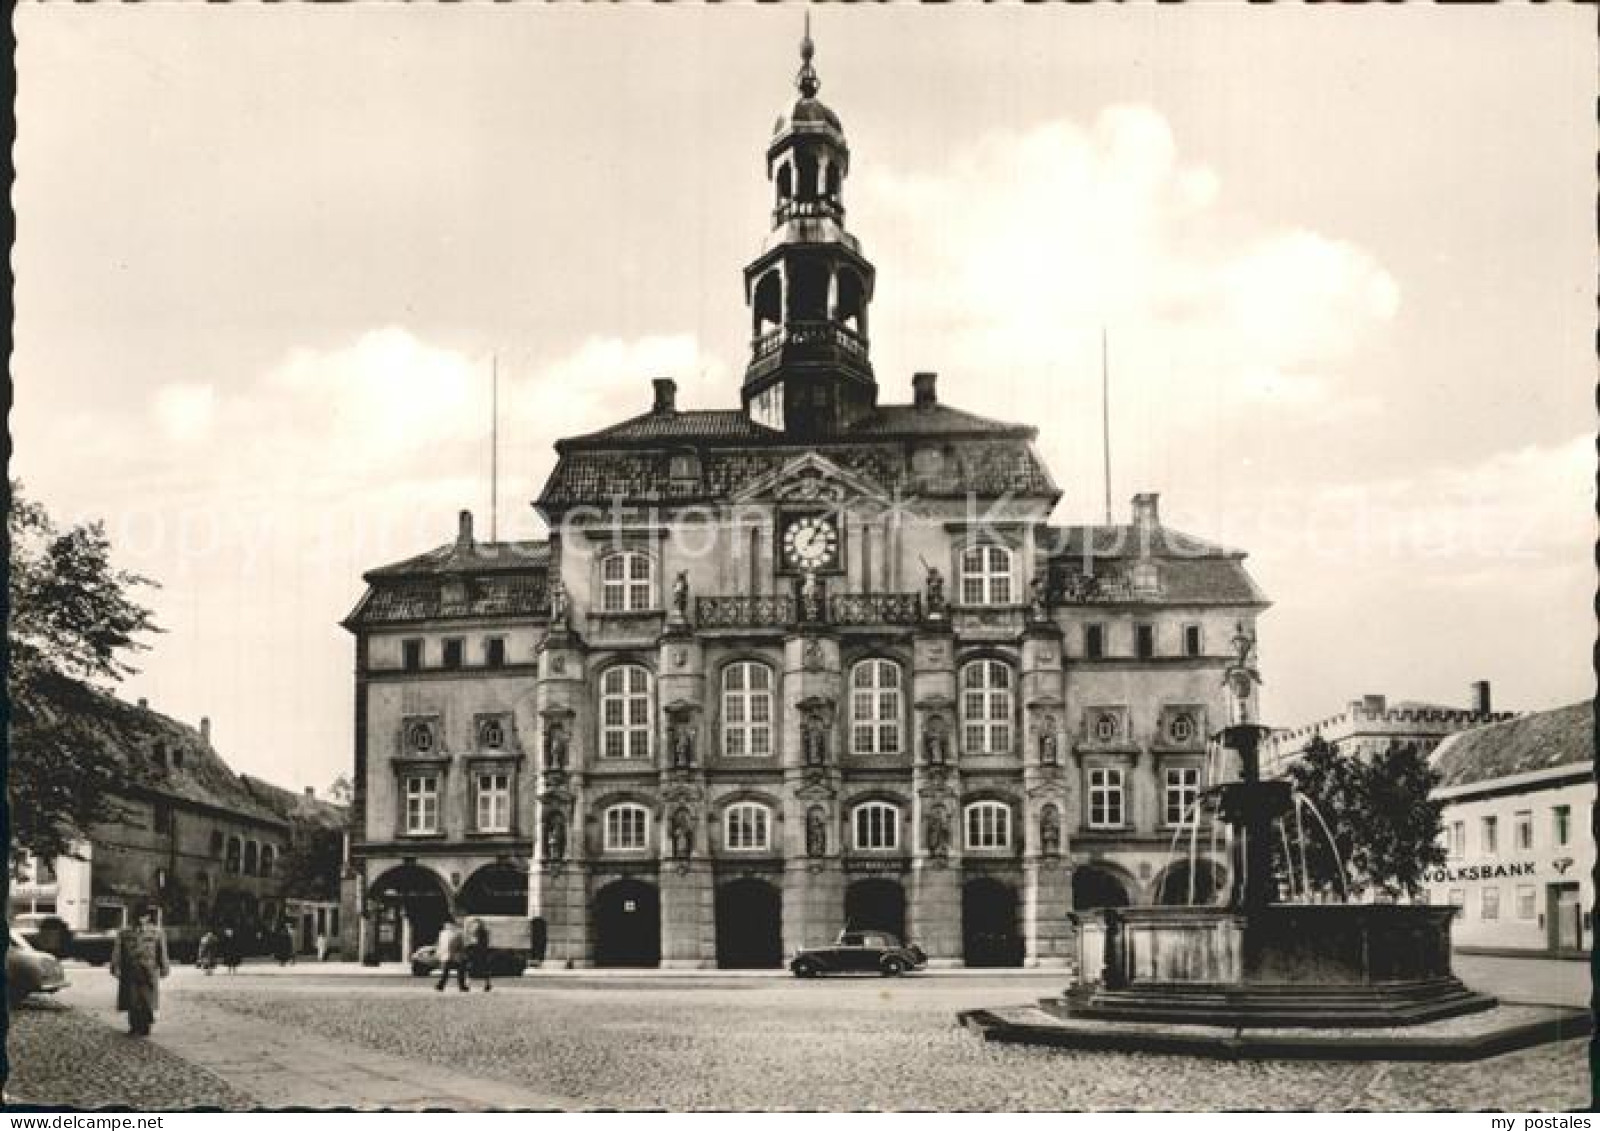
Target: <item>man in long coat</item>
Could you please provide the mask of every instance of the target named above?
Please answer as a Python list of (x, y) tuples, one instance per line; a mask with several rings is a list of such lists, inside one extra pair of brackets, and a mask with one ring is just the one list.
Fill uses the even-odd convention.
[(110, 960), (110, 972), (118, 981), (117, 1009), (128, 1014), (130, 1035), (148, 1036), (159, 1004), (159, 983), (170, 971), (165, 934), (157, 924), (154, 909), (141, 909), (134, 924), (121, 929), (116, 937)]

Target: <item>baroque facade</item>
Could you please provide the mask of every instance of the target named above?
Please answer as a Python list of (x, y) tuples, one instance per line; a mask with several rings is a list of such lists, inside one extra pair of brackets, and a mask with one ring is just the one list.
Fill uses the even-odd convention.
[(479, 542), (466, 513), (452, 543), (366, 574), (367, 591), (345, 623), (356, 644), (356, 838), (351, 855), (362, 876), (362, 956), (395, 959), (431, 937), (446, 914), (530, 914), (551, 961), (583, 965), (777, 966), (794, 949), (828, 940), (846, 924), (913, 937), (938, 964), (1066, 963), (1072, 908), (1179, 899), (1195, 886), (1168, 865), (1174, 837), (1199, 790), (1222, 771), (1208, 737), (1227, 723), (1222, 671), (1266, 602), (1245, 571), (1241, 555), (1163, 527), (1155, 494), (1136, 495), (1126, 524), (1052, 526), (1060, 492), (1034, 448), (1035, 427), (980, 417), (943, 403), (934, 373), (915, 374), (910, 403), (882, 403), (867, 336), (875, 270), (844, 221), (850, 154), (839, 118), (821, 102), (808, 38), (795, 101), (779, 118), (765, 155), (774, 194), (770, 233), (744, 275), (753, 339), (738, 409), (679, 410), (672, 380), (656, 379), (649, 412), (557, 445), (558, 462), (535, 504), (551, 533), (544, 542)]

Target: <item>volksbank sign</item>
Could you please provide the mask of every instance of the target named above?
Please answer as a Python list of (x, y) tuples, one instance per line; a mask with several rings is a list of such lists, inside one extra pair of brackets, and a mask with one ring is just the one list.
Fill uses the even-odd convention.
[(1504, 878), (1531, 877), (1536, 874), (1536, 862), (1532, 861), (1509, 863), (1490, 863), (1464, 866), (1456, 868), (1439, 867), (1428, 870), (1423, 877), (1427, 883), (1448, 883), (1468, 881), (1481, 881)]

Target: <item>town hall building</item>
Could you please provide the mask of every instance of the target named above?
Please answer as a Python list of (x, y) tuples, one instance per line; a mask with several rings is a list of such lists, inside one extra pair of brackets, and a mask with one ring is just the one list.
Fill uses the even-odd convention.
[(1223, 772), (1211, 737), (1229, 722), (1222, 673), (1267, 603), (1244, 569), (1243, 555), (1162, 526), (1155, 494), (1136, 495), (1125, 524), (1052, 526), (1061, 491), (1036, 452), (1034, 426), (985, 418), (949, 405), (935, 373), (914, 374), (905, 404), (878, 382), (869, 345), (875, 270), (844, 218), (851, 155), (839, 117), (822, 103), (808, 36), (794, 102), (780, 117), (764, 154), (773, 196), (770, 231), (743, 276), (753, 338), (736, 408), (680, 410), (672, 379), (656, 378), (638, 416), (557, 444), (558, 462), (534, 504), (550, 531), (544, 542), (482, 542), (465, 512), (453, 542), (365, 575), (368, 589), (345, 623), (355, 637), (356, 829), (351, 852), (362, 886), (361, 945), (365, 958), (402, 959), (449, 915), (527, 914), (551, 964), (769, 967), (847, 927), (884, 929), (917, 942), (937, 965), (1065, 964), (1074, 908), (1206, 899), (1220, 885), (1215, 864), (1193, 880), (1172, 845), (1200, 792)]

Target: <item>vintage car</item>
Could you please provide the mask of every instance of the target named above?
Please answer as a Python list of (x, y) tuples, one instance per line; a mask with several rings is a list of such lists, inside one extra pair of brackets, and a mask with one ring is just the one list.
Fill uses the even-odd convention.
[(68, 984), (59, 960), (54, 956), (34, 949), (18, 930), (12, 928), (9, 932), (10, 945), (6, 953), (5, 966), (7, 1002), (14, 1007), (31, 993), (41, 992), (54, 993)]
[(799, 950), (788, 965), (797, 977), (810, 977), (825, 973), (870, 972), (893, 977), (925, 966), (928, 958), (916, 944), (902, 944), (895, 936), (886, 932), (871, 930), (845, 930), (833, 945)]
[(73, 939), (73, 932), (67, 923), (58, 916), (39, 913), (24, 913), (16, 916), (11, 923), (35, 949), (61, 958), (70, 957)]

